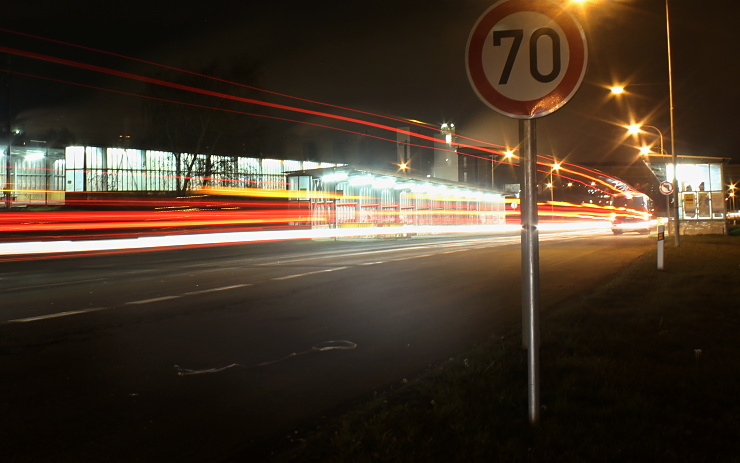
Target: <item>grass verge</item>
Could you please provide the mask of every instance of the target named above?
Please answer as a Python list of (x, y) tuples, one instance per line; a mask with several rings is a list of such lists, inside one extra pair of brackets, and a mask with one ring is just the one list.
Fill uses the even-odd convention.
[(541, 423), (532, 427), (527, 420), (526, 354), (521, 348), (520, 333), (489, 340), (463, 356), (445, 363), (439, 369), (381, 395), (315, 430), (288, 452), (273, 456), (272, 462), (439, 462), (501, 461), (512, 462), (617, 462), (656, 461), (689, 462), (740, 461), (740, 345), (737, 341), (740, 326), (740, 238), (729, 236), (686, 236), (678, 249), (667, 241), (665, 271), (657, 271), (655, 251), (649, 253), (607, 285), (545, 312), (541, 324)]

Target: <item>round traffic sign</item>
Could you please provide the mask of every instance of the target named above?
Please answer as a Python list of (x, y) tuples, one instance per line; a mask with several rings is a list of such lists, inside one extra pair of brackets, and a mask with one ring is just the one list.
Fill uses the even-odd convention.
[(674, 186), (672, 182), (666, 181), (664, 181), (660, 183), (659, 188), (660, 192), (664, 195), (668, 195), (672, 194), (674, 190)]
[(583, 30), (577, 20), (560, 5), (549, 0), (504, 0), (493, 5), (482, 14), (471, 31), (466, 50), (466, 68), (469, 80), (479, 97), (489, 106), (500, 113), (513, 118), (526, 119), (541, 117), (554, 112), (568, 102), (578, 89), (585, 75), (587, 60), (587, 47)]

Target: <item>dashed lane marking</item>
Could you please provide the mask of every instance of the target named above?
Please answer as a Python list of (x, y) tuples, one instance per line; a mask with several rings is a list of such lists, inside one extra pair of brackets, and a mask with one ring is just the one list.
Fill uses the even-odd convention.
[[(243, 287), (252, 286), (252, 284), (239, 284), (196, 291), (184, 293), (181, 295), (174, 295), (126, 302), (122, 305), (138, 305), (157, 302), (179, 298), (184, 296), (210, 293), (235, 289)], [(109, 307), (97, 307), (88, 309), (74, 310), (23, 318), (8, 320), (5, 323), (21, 323), (45, 320), (100, 311), (109, 310)]]
[(330, 272), (337, 271), (350, 268), (346, 266), (341, 266), (343, 267), (339, 267), (322, 270), (297, 274), (287, 275), (285, 276), (272, 278), (272, 280), (284, 280), (306, 276), (324, 273)]
[(21, 323), (30, 322), (63, 317), (73, 315), (89, 313), (98, 311), (109, 310), (105, 307), (98, 307), (96, 308), (84, 309), (80, 310), (68, 311), (56, 313), (18, 319), (8, 320), (8, 323)]
[(244, 287), (252, 286), (252, 284), (238, 284), (234, 285), (216, 288), (193, 291), (182, 294), (186, 296), (193, 295), (197, 295), (229, 290)]
[(182, 297), (181, 295), (173, 295), (169, 296), (166, 296), (148, 299), (133, 301), (126, 302), (125, 305), (137, 305), (150, 303), (157, 302), (174, 299)]

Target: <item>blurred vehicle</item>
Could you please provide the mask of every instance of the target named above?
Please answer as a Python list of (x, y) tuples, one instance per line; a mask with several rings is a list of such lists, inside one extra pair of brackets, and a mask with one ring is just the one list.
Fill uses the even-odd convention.
[(627, 232), (635, 232), (643, 234), (647, 234), (656, 229), (658, 223), (653, 216), (654, 211), (652, 201), (647, 195), (640, 193), (624, 193), (615, 195), (611, 199), (611, 205), (614, 209), (611, 215), (611, 229), (614, 234), (617, 235)]

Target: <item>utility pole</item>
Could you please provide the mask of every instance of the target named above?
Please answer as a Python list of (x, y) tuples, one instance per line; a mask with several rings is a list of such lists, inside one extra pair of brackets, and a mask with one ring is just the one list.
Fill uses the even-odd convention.
[(11, 173), (12, 167), (11, 156), (12, 140), (11, 109), (11, 92), (10, 88), (11, 64), (11, 56), (9, 52), (7, 55), (8, 71), (6, 75), (6, 84), (7, 130), (7, 147), (5, 171), (6, 171), (5, 186), (4, 193), (6, 209), (10, 209), (12, 197), (12, 177)]

